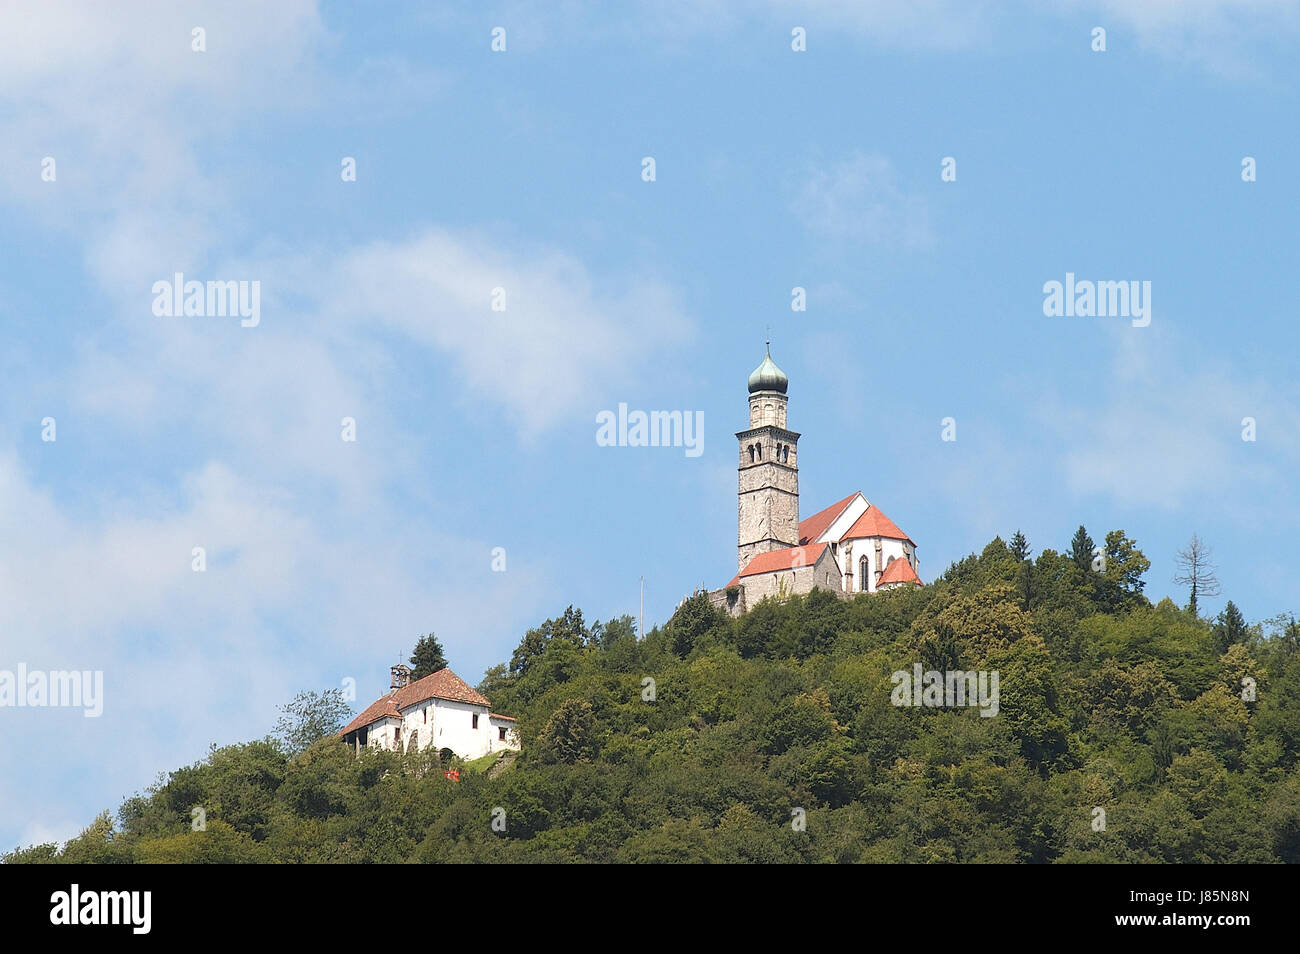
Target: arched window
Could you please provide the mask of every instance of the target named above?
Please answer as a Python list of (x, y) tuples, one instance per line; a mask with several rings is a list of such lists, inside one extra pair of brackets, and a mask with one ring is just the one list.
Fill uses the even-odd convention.
[(888, 566), (898, 558), (894, 556), (891, 556), (886, 563), (886, 568), (888, 568)]
[(754, 462), (756, 454), (754, 445), (749, 445), (748, 450), (751, 462)]
[(859, 559), (859, 591), (864, 592), (869, 592), (869, 562), (868, 557), (864, 556)]
[(789, 449), (789, 445), (784, 445), (782, 453), (782, 458), (783, 462), (788, 462)]
[(756, 445), (757, 456), (760, 461), (762, 458), (762, 445)]

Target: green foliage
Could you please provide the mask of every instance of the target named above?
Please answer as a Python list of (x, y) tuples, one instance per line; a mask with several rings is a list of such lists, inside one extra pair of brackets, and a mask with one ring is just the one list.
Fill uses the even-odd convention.
[(676, 655), (684, 657), (689, 655), (694, 647), (706, 634), (724, 627), (728, 621), (726, 614), (713, 606), (706, 593), (699, 592), (686, 599), (677, 609), (665, 627)]
[(322, 692), (306, 691), (299, 692), (290, 702), (279, 708), (282, 714), (275, 727), (274, 733), (276, 738), (288, 753), (295, 754), (302, 751), (319, 739), (335, 734), (344, 727), (351, 711), (341, 689), (329, 689)]
[(1233, 601), (1228, 600), (1223, 610), (1216, 619), (1213, 629), (1217, 649), (1221, 653), (1227, 652), (1230, 647), (1238, 643), (1244, 643), (1249, 635), (1249, 630), (1244, 617)]
[(597, 749), (597, 734), (595, 710), (590, 703), (582, 699), (568, 699), (551, 716), (537, 737), (537, 750), (542, 761), (571, 764), (590, 760), (595, 757)]
[(420, 679), (446, 668), (448, 664), (443, 647), (432, 631), (419, 639), (409, 659), (412, 669), (410, 677), (412, 681)]
[(538, 627), (528, 630), (513, 654), (510, 662), (509, 671), (516, 675), (524, 675), (532, 665), (544, 657), (552, 646), (566, 646), (577, 649), (585, 646), (591, 635), (591, 630), (584, 624), (582, 612), (569, 605), (560, 618), (548, 619)]
[[(1083, 528), (1068, 553), (1045, 549), (1032, 561), (1021, 533), (955, 563), (931, 585), (845, 599), (821, 591), (783, 601), (765, 600), (736, 620), (716, 610), (702, 593), (687, 599), (668, 622), (638, 639), (628, 616), (588, 626), (574, 606), (526, 633), (508, 663), (488, 670), (480, 687), (498, 709), (518, 716), (523, 751), (507, 771), (497, 771), (495, 755), (464, 766), (448, 752), (354, 751), (328, 735), (339, 715), (329, 695), (302, 694), (287, 709), (281, 738), (217, 748), (123, 803), (115, 820), (106, 812), (65, 846), (37, 845), (5, 855), (7, 863), (317, 863), (806, 862), (1246, 863), (1300, 861), (1300, 627), (1290, 615), (1249, 626), (1231, 602), (1212, 625), (1166, 599), (1152, 607), (1141, 587), (1149, 563), (1122, 530), (1105, 535), (1106, 571), (1092, 571), (1092, 542)], [(922, 669), (998, 671), (999, 712), (892, 705), (892, 674)], [(462, 767), (459, 782), (443, 776), (448, 763)], [(207, 824), (194, 830), (196, 807)]]
[(1085, 527), (1081, 524), (1071, 540), (1070, 558), (1078, 569), (1084, 572), (1089, 572), (1093, 561), (1095, 545), (1093, 540), (1089, 535)]

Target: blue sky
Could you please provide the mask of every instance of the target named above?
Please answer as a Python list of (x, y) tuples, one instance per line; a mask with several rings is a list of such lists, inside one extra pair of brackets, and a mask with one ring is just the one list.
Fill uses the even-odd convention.
[[(1036, 550), (1065, 547), (1075, 527), (1127, 530), (1152, 561), (1147, 594), (1175, 596), (1173, 554), (1195, 532), (1213, 546), (1224, 591), (1253, 620), (1300, 609), (1294, 580), (1300, 421), (1295, 304), (1298, 14), (1282, 2), (845, 3), (835, 2), (393, 6), (383, 19), (350, 5), (292, 0), (275, 4), (9, 4), (0, 18), (0, 669), (103, 669), (103, 716), (62, 709), (5, 709), (0, 764), (0, 846), (71, 837), (97, 813), (218, 744), (263, 736), (294, 692), (355, 679), (361, 706), (387, 687), (387, 668), (431, 629), (469, 681), (508, 656), (526, 628), (574, 603), (592, 620), (635, 612), (644, 574), (647, 624), (662, 622), (694, 586), (723, 584), (735, 572), (735, 431), (746, 424), (745, 382), (770, 328), (773, 356), (790, 377), (790, 425), (800, 432), (801, 508), (805, 516), (859, 489), (918, 541), (923, 579), (1020, 527)], [(1081, 279), (1151, 281), (1152, 322), (1043, 316), (1043, 285), (1070, 271)], [(190, 279), (260, 281), (261, 323), (251, 329), (228, 317), (154, 317), (151, 286), (180, 272)], [(705, 449), (597, 447), (595, 416), (618, 406), (703, 412)], [(807, 312), (790, 310), (793, 287), (807, 288)], [(191, 571), (192, 547), (207, 549), (207, 572)], [(1244, 156), (1256, 158), (1258, 181), (1241, 181)], [(357, 420), (357, 441), (340, 439), (342, 417)], [(956, 418), (957, 441), (941, 441), (942, 418)], [(356, 158), (357, 181), (341, 180), (342, 158)], [(1091, 50), (1093, 27), (1107, 29), (1106, 52)], [(492, 572), (492, 548), (506, 548), (506, 572)], [(807, 30), (807, 51), (791, 50), (792, 28)], [(492, 288), (506, 288), (506, 311), (490, 309)], [(490, 50), (495, 26), (506, 28), (506, 51)], [(956, 159), (957, 181), (940, 181), (946, 156)], [(43, 418), (56, 419), (57, 441), (41, 440)], [(1256, 419), (1256, 441), (1241, 440), (1243, 417)]]

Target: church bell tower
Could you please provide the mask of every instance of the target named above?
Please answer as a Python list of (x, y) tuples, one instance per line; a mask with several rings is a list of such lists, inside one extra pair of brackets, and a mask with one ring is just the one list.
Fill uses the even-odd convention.
[(739, 444), (738, 495), (738, 569), (742, 570), (758, 553), (797, 546), (799, 517), (798, 497), (797, 442), (800, 435), (786, 428), (788, 378), (771, 359), (769, 342), (766, 356), (748, 379), (749, 403), (749, 428), (736, 434)]

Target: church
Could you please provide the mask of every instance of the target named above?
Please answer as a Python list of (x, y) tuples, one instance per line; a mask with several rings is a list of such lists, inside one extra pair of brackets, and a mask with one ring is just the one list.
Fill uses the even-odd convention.
[(799, 516), (798, 445), (800, 434), (787, 428), (788, 378), (770, 357), (770, 341), (763, 361), (748, 377), (749, 428), (736, 433), (739, 446), (738, 483), (738, 573), (723, 589), (709, 592), (711, 602), (737, 616), (767, 596), (781, 599), (806, 593), (817, 587), (845, 597), (903, 586), (920, 586), (915, 542), (859, 491), (801, 521)]
[(390, 691), (369, 706), (337, 734), (344, 742), (358, 751), (365, 746), (400, 752), (411, 752), (432, 747), (448, 749), (464, 760), (472, 760), (496, 751), (520, 749), (516, 718), (492, 712), (490, 702), (447, 667), (417, 680), (412, 680), (409, 666), (399, 664), (391, 668)]

